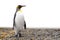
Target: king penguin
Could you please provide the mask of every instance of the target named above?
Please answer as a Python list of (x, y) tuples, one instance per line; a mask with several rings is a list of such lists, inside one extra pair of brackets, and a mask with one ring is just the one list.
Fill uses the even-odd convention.
[(18, 5), (16, 9), (16, 11), (14, 15), (13, 22), (13, 28), (15, 31), (15, 37), (19, 36), (20, 37), (21, 37), (21, 33), (20, 33), (22, 29), (26, 29), (26, 23), (24, 19), (24, 16), (21, 12), (21, 8), (26, 6), (24, 5)]

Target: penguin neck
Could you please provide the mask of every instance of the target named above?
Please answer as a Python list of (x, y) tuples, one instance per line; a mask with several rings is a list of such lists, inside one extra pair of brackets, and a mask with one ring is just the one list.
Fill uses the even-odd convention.
[(21, 14), (22, 12), (22, 10), (18, 10), (17, 12)]
[(16, 11), (18, 12), (15, 14), (19, 15), (23, 15), (24, 14), (20, 11)]

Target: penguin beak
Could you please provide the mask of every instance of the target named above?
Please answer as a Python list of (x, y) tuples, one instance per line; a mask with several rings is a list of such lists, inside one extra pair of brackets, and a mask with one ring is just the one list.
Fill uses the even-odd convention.
[(26, 7), (24, 4), (22, 7)]

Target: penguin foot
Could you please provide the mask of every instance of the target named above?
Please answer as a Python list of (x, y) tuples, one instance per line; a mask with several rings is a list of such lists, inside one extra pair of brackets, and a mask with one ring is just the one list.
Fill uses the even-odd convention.
[(16, 37), (18, 37), (18, 35), (13, 36)]
[(19, 33), (19, 37), (22, 37), (21, 33)]

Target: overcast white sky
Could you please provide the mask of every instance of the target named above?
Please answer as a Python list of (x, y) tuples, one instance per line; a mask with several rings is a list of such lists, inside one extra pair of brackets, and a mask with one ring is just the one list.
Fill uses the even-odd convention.
[(26, 7), (24, 8), (22, 8), (24, 15), (27, 25), (27, 28), (60, 28), (60, 0), (0, 0), (0, 27), (12, 27), (13, 23), (13, 17), (15, 12), (16, 6), (20, 4), (21, 5), (26, 5)]

